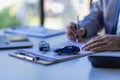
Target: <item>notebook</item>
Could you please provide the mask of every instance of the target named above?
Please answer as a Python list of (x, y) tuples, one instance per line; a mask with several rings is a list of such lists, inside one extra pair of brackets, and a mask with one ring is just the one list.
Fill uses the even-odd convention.
[(10, 35), (8, 36), (4, 35), (0, 35), (0, 47), (1, 51), (3, 49), (10, 49), (23, 48), (28, 48), (33, 46), (29, 39), (25, 36), (20, 35), (22, 36), (18, 35)]
[(58, 35), (66, 33), (66, 31), (64, 30), (54, 30), (46, 29), (43, 27), (42, 26), (38, 27), (26, 27), (22, 26), (24, 27), (10, 28), (5, 30), (4, 32), (7, 33), (20, 34), (29, 36), (36, 37), (45, 38)]

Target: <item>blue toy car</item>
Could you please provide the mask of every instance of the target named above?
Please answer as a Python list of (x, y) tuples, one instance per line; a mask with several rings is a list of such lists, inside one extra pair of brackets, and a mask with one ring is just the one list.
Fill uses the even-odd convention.
[(74, 55), (78, 54), (78, 53), (80, 50), (80, 48), (75, 46), (64, 46), (66, 47), (54, 49), (54, 53), (55, 52), (59, 55)]

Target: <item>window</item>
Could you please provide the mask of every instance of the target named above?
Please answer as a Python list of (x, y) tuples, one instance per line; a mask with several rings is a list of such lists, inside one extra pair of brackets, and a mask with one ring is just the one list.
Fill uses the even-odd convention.
[[(76, 21), (76, 16), (80, 16), (78, 17), (82, 20), (89, 12), (90, 0), (43, 0), (44, 2), (45, 19), (45, 27), (51, 29), (61, 29), (65, 28), (67, 24), (71, 21), (77, 22)], [(39, 5), (39, 1), (41, 0), (4, 0), (6, 1), (2, 0), (0, 2), (1, 3), (0, 8), (0, 17), (1, 21), (0, 24), (0, 28), (12, 27), (21, 26), (39, 26), (40, 24), (40, 16), (39, 10), (40, 12)], [(3, 17), (4, 15), (4, 19)]]
[[(20, 0), (18, 0), (18, 2), (16, 0), (0, 0), (0, 28), (7, 28), (7, 27), (19, 26), (20, 25), (20, 20), (17, 18), (16, 13), (17, 13), (17, 9), (18, 7), (17, 6), (20, 6), (20, 4), (17, 5), (17, 3), (19, 3), (20, 2)], [(16, 6), (17, 5), (17, 6)]]
[(46, 13), (45, 22), (45, 27), (55, 29), (60, 29), (65, 28), (67, 24), (71, 21), (77, 22), (76, 21), (76, 16), (80, 16), (78, 17), (82, 20), (84, 17), (85, 16), (89, 13), (90, 4), (90, 0), (44, 0), (45, 2), (45, 15)]

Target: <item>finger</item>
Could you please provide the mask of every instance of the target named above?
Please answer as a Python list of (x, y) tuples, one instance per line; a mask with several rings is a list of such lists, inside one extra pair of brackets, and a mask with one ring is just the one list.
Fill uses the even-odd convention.
[(95, 43), (104, 41), (104, 38), (98, 37), (100, 38), (95, 38), (91, 40), (87, 43), (85, 45), (83, 48), (84, 48), (90, 45)]
[(67, 35), (74, 34), (72, 35), (76, 36), (76, 31), (75, 31), (69, 27), (68, 29), (67, 27)]
[(73, 41), (75, 41), (76, 37), (75, 33), (71, 30), (68, 30), (67, 33), (68, 40), (69, 39)]
[(67, 33), (68, 36), (72, 35), (76, 36), (75, 32), (71, 31), (73, 30), (68, 30)]
[(70, 35), (67, 35), (70, 40), (75, 41), (76, 39), (76, 37), (72, 34), (68, 34)]
[(70, 36), (69, 39), (69, 40), (76, 41), (76, 39), (75, 38)]
[(103, 36), (98, 36), (96, 37), (94, 38), (96, 39), (103, 38)]
[(67, 27), (67, 29), (72, 30), (74, 32), (76, 32), (76, 24), (72, 22), (70, 22), (70, 23)]
[(82, 42), (84, 39), (81, 37), (79, 37), (78, 40), (78, 42)]
[(77, 34), (80, 38), (81, 37), (85, 34), (85, 29), (84, 28), (80, 28), (77, 32)]
[(97, 47), (103, 46), (108, 44), (104, 41), (102, 42), (100, 42), (94, 43), (82, 49), (85, 50), (87, 51)]
[(102, 46), (91, 49), (91, 51), (96, 52), (98, 52), (107, 51), (109, 47), (108, 45), (103, 45), (105, 46)]
[(83, 36), (85, 33), (85, 29), (84, 28), (80, 28), (77, 32), (78, 40), (79, 42), (83, 41)]

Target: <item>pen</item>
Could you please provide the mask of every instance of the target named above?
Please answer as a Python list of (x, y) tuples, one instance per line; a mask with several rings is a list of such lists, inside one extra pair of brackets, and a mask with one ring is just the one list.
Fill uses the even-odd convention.
[(20, 53), (15, 56), (22, 58), (33, 61), (35, 59), (31, 56), (29, 56), (22, 53)]
[(16, 56), (20, 58), (22, 58), (33, 61), (36, 61), (40, 59), (38, 56), (34, 56), (33, 54), (27, 54), (23, 52), (24, 53), (21, 52), (19, 53), (17, 53)]
[(78, 30), (80, 28), (79, 23), (79, 16), (77, 16), (77, 23), (76, 30)]
[[(76, 27), (76, 31), (78, 31), (79, 27), (80, 29), (79, 22), (79, 16), (77, 16), (77, 20)], [(78, 35), (76, 35), (76, 42), (78, 42)]]

